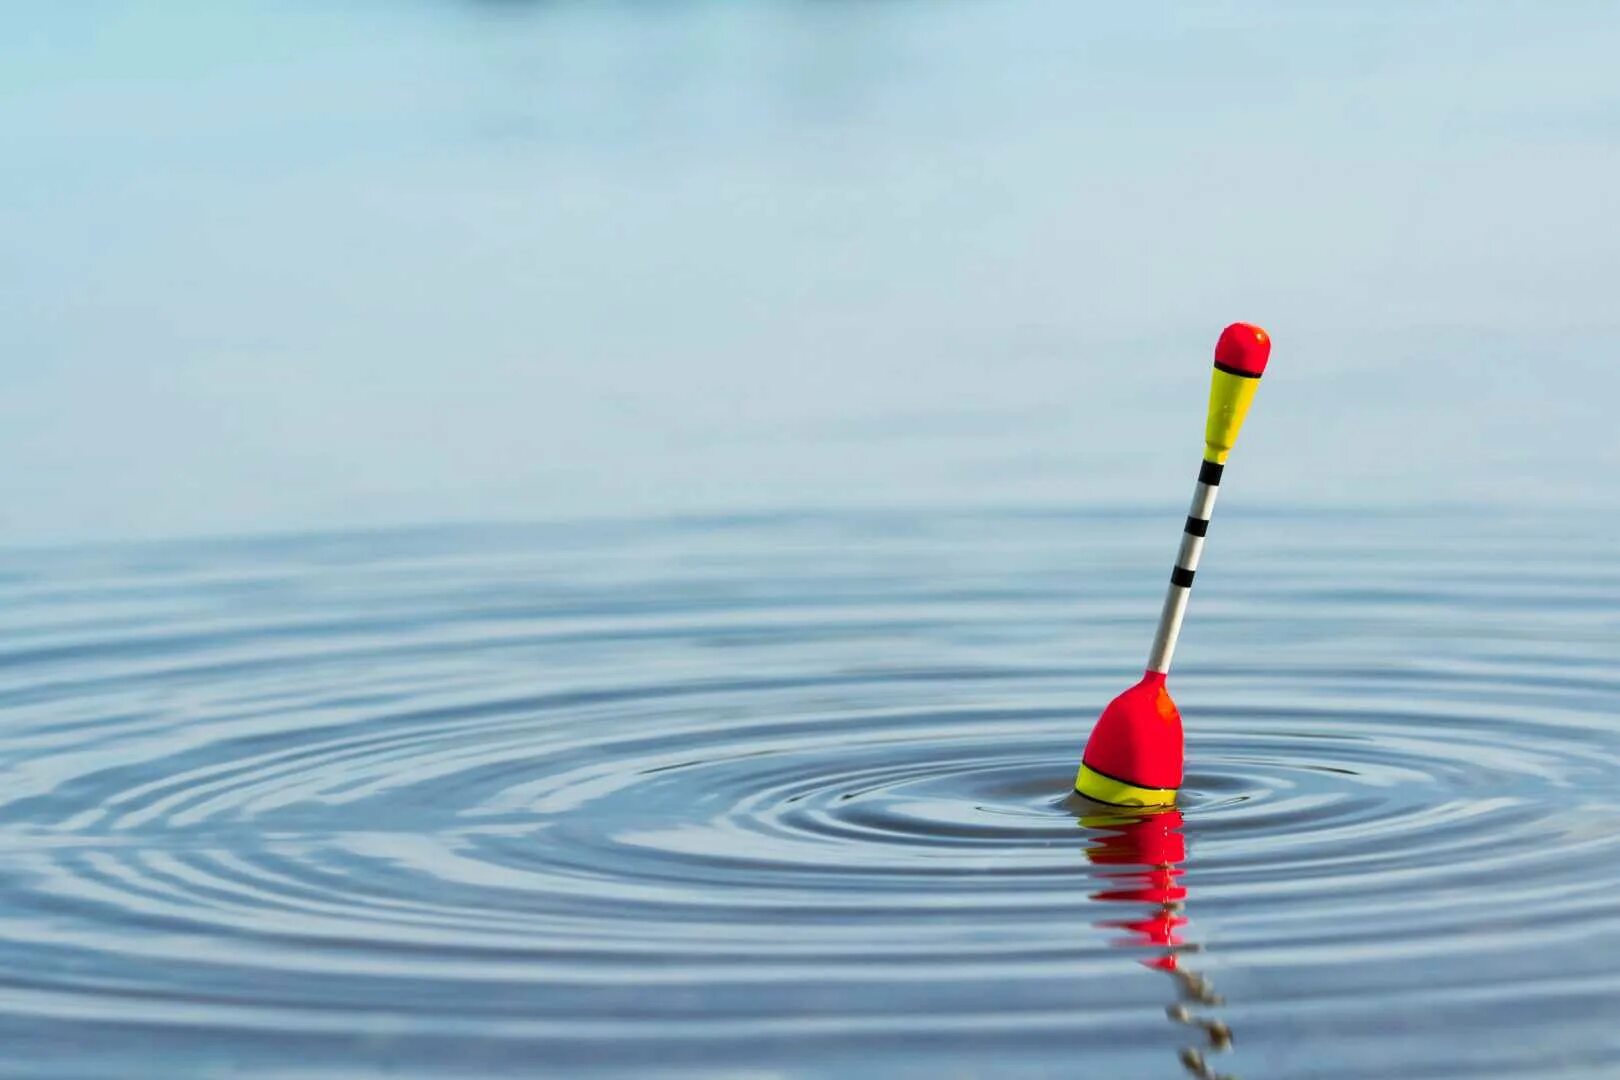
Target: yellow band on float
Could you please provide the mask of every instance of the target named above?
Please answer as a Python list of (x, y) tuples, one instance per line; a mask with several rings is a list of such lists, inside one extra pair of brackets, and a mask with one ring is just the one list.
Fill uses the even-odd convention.
[(1260, 378), (1235, 374), (1217, 368), (1213, 372), (1207, 415), (1205, 459), (1223, 465), (1235, 443), (1254, 398)]
[(1173, 805), (1177, 793), (1175, 789), (1152, 788), (1136, 786), (1095, 771), (1082, 764), (1076, 779), (1075, 788), (1078, 793), (1094, 801), (1122, 806), (1140, 806), (1144, 807)]

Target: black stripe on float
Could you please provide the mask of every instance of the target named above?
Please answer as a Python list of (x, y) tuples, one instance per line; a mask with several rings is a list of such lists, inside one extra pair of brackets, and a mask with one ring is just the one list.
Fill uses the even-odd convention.
[(1184, 532), (1197, 537), (1206, 537), (1209, 524), (1209, 519), (1198, 518), (1190, 515), (1186, 519)]
[(1215, 369), (1222, 372), (1239, 377), (1246, 378), (1259, 379), (1261, 376), (1257, 373), (1246, 372), (1217, 361), (1214, 365)]
[(1195, 575), (1195, 571), (1178, 566), (1172, 569), (1171, 580), (1173, 585), (1188, 588), (1192, 586)]
[(1211, 486), (1216, 486), (1220, 484), (1224, 467), (1223, 463), (1213, 462), (1206, 459), (1201, 462), (1198, 479), (1202, 483)]

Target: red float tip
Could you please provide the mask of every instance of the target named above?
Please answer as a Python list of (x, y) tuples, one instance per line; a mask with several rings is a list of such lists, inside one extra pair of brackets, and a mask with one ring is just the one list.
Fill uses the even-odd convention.
[(1265, 330), (1252, 324), (1234, 323), (1224, 329), (1215, 348), (1215, 363), (1219, 366), (1241, 374), (1257, 377), (1263, 373), (1269, 358), (1271, 341)]

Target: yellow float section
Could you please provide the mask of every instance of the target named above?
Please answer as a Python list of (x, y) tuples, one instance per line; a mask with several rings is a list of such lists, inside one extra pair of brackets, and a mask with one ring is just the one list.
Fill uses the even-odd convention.
[(1115, 805), (1148, 807), (1173, 805), (1177, 793), (1175, 789), (1165, 789), (1141, 787), (1129, 784), (1098, 773), (1083, 764), (1076, 778), (1075, 788), (1078, 793), (1096, 801)]
[(1205, 437), (1206, 445), (1205, 460), (1221, 464), (1225, 463), (1234, 445), (1252, 403), (1260, 380), (1256, 377), (1246, 377), (1215, 369), (1210, 392)]

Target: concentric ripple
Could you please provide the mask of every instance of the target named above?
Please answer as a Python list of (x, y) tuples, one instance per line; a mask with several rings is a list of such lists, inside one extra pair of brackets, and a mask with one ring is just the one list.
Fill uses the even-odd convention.
[(20, 553), (8, 557), (0, 667), (4, 953), (0, 1034), (20, 1074), (50, 1076), (766, 1075), (1610, 1076), (1620, 1069), (1620, 674), (1620, 575), (1601, 576), (1613, 533), (1586, 519), (1514, 523), (1450, 514), (1337, 517), (1246, 514), (1217, 530), (1172, 685), (1189, 725), (1189, 779), (1177, 812), (1130, 818), (1068, 795), (1078, 752), (1097, 709), (1136, 674), (1178, 517), (1168, 512), (1100, 515), (845, 515), (409, 532)]

